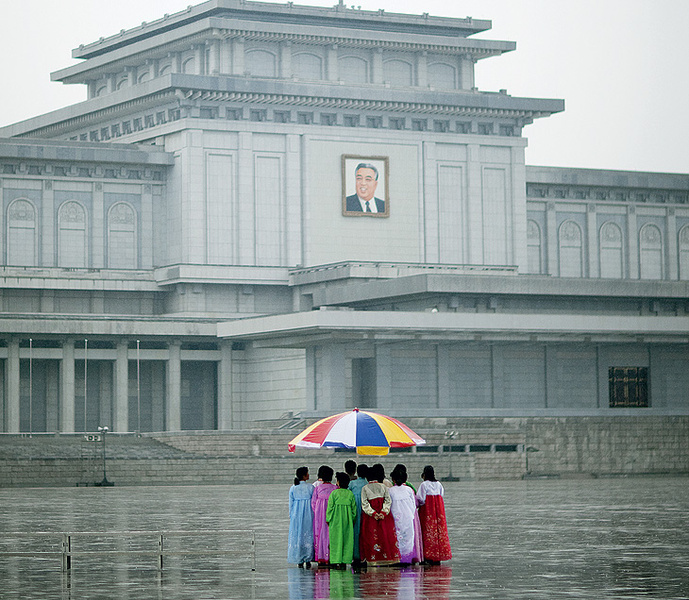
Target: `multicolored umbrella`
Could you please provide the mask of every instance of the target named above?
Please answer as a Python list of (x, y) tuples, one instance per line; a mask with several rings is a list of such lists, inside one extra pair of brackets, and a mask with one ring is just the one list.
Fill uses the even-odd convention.
[(351, 411), (342, 413), (325, 418), (311, 425), (289, 442), (289, 451), (294, 452), (296, 448), (355, 448), (358, 454), (367, 455), (387, 455), (390, 448), (399, 448), (425, 444), (425, 440), (408, 427), (395, 419), (387, 416), (355, 408)]

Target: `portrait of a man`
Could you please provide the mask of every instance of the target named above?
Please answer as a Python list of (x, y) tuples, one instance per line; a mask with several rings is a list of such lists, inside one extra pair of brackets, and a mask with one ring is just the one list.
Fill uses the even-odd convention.
[(343, 183), (343, 215), (351, 216), (389, 217), (388, 181), (388, 157), (363, 157), (342, 155)]

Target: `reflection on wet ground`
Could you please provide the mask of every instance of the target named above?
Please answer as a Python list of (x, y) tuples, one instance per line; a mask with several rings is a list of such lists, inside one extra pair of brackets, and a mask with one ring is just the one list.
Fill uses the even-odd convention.
[[(686, 600), (689, 596), (689, 482), (686, 478), (604, 480), (446, 483), (446, 502), (454, 559), (439, 567), (373, 568), (364, 571), (315, 569), (307, 571), (285, 563), (287, 528), (287, 487), (271, 485), (206, 486), (202, 487), (17, 489), (0, 489), (0, 552), (59, 550), (62, 536), (10, 538), (8, 532), (43, 532), (200, 531), (252, 529), (256, 531), (257, 569), (252, 571), (246, 536), (192, 535), (183, 542), (166, 541), (169, 549), (201, 550), (209, 549), (237, 550), (238, 556), (167, 557), (163, 572), (156, 570), (157, 557), (125, 554), (128, 549), (148, 550), (156, 537), (88, 542), (124, 553), (105, 556), (75, 556), (71, 573), (62, 574), (59, 557), (0, 557), (0, 599), (96, 599), (167, 600), (244, 598), (271, 599), (371, 598), (438, 599), (641, 599)], [(79, 548), (86, 548), (84, 539), (75, 538)]]

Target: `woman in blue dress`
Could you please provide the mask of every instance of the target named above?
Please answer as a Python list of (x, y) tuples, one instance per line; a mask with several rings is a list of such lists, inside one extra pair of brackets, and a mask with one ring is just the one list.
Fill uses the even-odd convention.
[(309, 473), (307, 466), (297, 468), (294, 483), (289, 492), (289, 511), (290, 519), (288, 545), (288, 563), (296, 563), (300, 567), (308, 566), (314, 557), (313, 512), (311, 505), (311, 499), (314, 489), (312, 485), (308, 483)]

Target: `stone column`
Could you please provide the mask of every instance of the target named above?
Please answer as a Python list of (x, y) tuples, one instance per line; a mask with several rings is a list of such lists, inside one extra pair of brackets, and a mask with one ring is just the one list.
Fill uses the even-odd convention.
[(638, 246), (638, 239), (637, 220), (634, 206), (629, 206), (627, 209), (627, 229), (628, 251), (629, 277), (631, 279), (639, 279), (640, 265)]
[(220, 353), (221, 357), (218, 366), (218, 430), (229, 430), (233, 428), (233, 378), (232, 341), (222, 341), (220, 344)]
[[(422, 262), (436, 263), (440, 261), (439, 216), (438, 171), (438, 162), (436, 156), (436, 142), (425, 141), (422, 148), (423, 158), (423, 190), (422, 205), (424, 226), (421, 230), (423, 254), (420, 258)], [(459, 190), (458, 195), (463, 198), (463, 190)]]
[(245, 56), (244, 38), (239, 37), (232, 40), (232, 75), (243, 76), (245, 71)]
[(676, 222), (675, 209), (668, 207), (666, 222), (667, 256), (667, 261), (668, 267), (666, 270), (666, 277), (671, 280), (678, 280), (679, 276), (678, 271), (678, 234)]
[(20, 351), (18, 338), (11, 338), (8, 343), (8, 357), (6, 362), (7, 366), (7, 386), (6, 409), (6, 431), (9, 433), (20, 433)]
[(93, 268), (106, 268), (105, 259), (105, 246), (106, 240), (104, 223), (106, 216), (104, 212), (104, 199), (103, 184), (100, 182), (94, 182), (92, 189), (92, 196), (93, 200), (91, 213), (92, 215), (92, 224), (90, 234), (91, 238), (87, 244), (90, 251), (90, 257), (87, 258), (87, 266)]
[(178, 342), (169, 343), (169, 355), (167, 363), (167, 391), (166, 414), (166, 431), (177, 431), (181, 430), (181, 344)]
[(371, 75), (371, 82), (379, 84), (383, 83), (383, 69), (382, 52), (382, 48), (375, 48), (372, 52)]
[(53, 181), (46, 179), (43, 183), (43, 193), (42, 197), (43, 209), (41, 212), (41, 222), (42, 226), (40, 243), (41, 247), (40, 264), (44, 266), (51, 267), (57, 264), (54, 245), (55, 217)]
[(460, 70), (459, 77), (459, 88), (463, 90), (470, 90), (475, 87), (474, 70), (474, 66), (475, 62), (473, 56), (466, 54), (461, 57), (459, 63)]
[(416, 54), (416, 85), (420, 87), (428, 87), (427, 62), (427, 53), (428, 52), (424, 51)]
[(113, 422), (113, 430), (117, 432), (125, 432), (129, 431), (129, 401), (128, 388), (129, 384), (128, 377), (128, 341), (118, 341), (116, 347), (115, 374)]
[(588, 277), (596, 278), (600, 277), (600, 260), (599, 237), (598, 233), (596, 208), (595, 204), (589, 204), (587, 208), (587, 232), (586, 232), (588, 243)]
[(292, 64), (291, 66), (292, 51), (291, 42), (287, 41), (281, 43), (279, 47), (280, 56), (279, 57), (279, 76), (283, 78), (292, 78)]
[(60, 431), (64, 433), (73, 433), (75, 430), (75, 374), (74, 351), (74, 340), (68, 340), (63, 343), (62, 351), (61, 372), (61, 386), (60, 421)]
[(327, 48), (327, 60), (326, 69), (327, 73), (326, 76), (329, 81), (337, 81), (339, 77), (338, 70), (338, 45), (332, 45)]
[(555, 276), (559, 275), (557, 233), (557, 223), (555, 205), (553, 202), (548, 202), (546, 206), (546, 273)]
[(452, 368), (450, 357), (449, 348), (448, 344), (436, 344), (436, 358), (438, 379), (437, 384), (437, 406), (441, 409), (446, 409), (451, 407), (450, 385), (450, 379), (449, 375)]
[(467, 209), (468, 223), (466, 229), (468, 237), (469, 264), (483, 264), (483, 219), (482, 166), (480, 160), (480, 146), (476, 144), (468, 144), (467, 149), (468, 156), (467, 175)]

